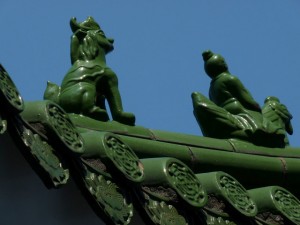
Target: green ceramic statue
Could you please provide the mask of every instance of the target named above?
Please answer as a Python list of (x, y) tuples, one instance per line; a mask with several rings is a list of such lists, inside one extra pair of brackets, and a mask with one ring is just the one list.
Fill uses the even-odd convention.
[(70, 24), (73, 34), (71, 38), (71, 60), (72, 66), (65, 76), (60, 87), (55, 84), (48, 82), (47, 88), (44, 95), (44, 99), (51, 100), (59, 104), (66, 112), (80, 114), (90, 117), (97, 120), (105, 121), (109, 120), (105, 105), (105, 99), (108, 102), (113, 120), (129, 125), (134, 125), (135, 121), (135, 116), (131, 113), (124, 112), (118, 86), (118, 79), (115, 73), (107, 65), (105, 55), (114, 49), (113, 44), (114, 40), (106, 37), (104, 33), (101, 29), (98, 23), (96, 23), (92, 17), (88, 17), (85, 21), (78, 23), (75, 17), (71, 19)]
[[(288, 134), (292, 135), (293, 133), (293, 128), (291, 122), (292, 116), (285, 105), (280, 103), (280, 101), (277, 97), (271, 96), (270, 96), (265, 99), (263, 108), (262, 112), (264, 117), (271, 121), (274, 124), (276, 124), (276, 126), (284, 128)], [(286, 134), (285, 140), (285, 144), (289, 144), (289, 142)]]
[(237, 138), (252, 142), (259, 145), (283, 147), (288, 144), (288, 140), (285, 132), (292, 133), (292, 128), (290, 124), (291, 116), (285, 107), (278, 102), (274, 103), (274, 98), (268, 98), (266, 104), (262, 110), (257, 102), (253, 98), (249, 92), (238, 78), (230, 73), (227, 65), (223, 57), (210, 51), (206, 51), (202, 54), (204, 62), (204, 69), (208, 76), (212, 79), (209, 91), (209, 99), (199, 93), (192, 93), (194, 108), (194, 113), (204, 135), (216, 138)]

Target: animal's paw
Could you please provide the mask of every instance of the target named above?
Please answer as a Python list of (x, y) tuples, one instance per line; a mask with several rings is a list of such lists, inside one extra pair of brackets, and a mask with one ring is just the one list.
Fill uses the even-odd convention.
[(113, 118), (114, 120), (123, 124), (134, 126), (135, 124), (135, 115), (131, 113), (125, 112), (119, 112), (118, 114), (114, 115), (113, 114)]

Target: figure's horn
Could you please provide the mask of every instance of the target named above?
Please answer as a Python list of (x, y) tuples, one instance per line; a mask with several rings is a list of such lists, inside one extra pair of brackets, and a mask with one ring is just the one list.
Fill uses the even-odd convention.
[(77, 19), (74, 17), (72, 17), (70, 21), (70, 26), (73, 33), (75, 33), (79, 28), (80, 30), (80, 26), (77, 22)]

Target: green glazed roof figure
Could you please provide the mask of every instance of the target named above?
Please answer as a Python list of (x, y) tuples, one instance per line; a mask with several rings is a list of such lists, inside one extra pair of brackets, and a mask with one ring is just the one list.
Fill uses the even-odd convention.
[[(288, 134), (292, 135), (293, 133), (293, 127), (291, 123), (291, 120), (293, 117), (284, 104), (280, 103), (280, 101), (277, 97), (271, 96), (270, 96), (265, 99), (263, 108), (262, 112), (264, 117), (271, 121), (273, 123), (280, 127), (284, 128)], [(285, 141), (285, 142), (288, 146), (289, 142), (286, 134)]]
[(105, 99), (108, 102), (112, 116), (112, 119), (124, 124), (131, 125), (135, 125), (135, 118), (134, 114), (125, 112), (123, 110), (122, 102), (118, 87), (118, 79), (114, 71), (107, 66), (105, 55), (112, 51), (114, 40), (106, 37), (99, 25), (92, 17), (88, 17), (85, 21), (78, 23), (75, 17), (71, 19), (70, 24), (73, 34), (71, 38), (71, 60), (72, 66), (65, 76), (60, 87), (50, 82), (49, 81), (44, 95), (44, 99), (51, 100), (59, 104), (66, 112), (80, 114), (102, 121), (108, 121), (109, 117), (105, 105)]
[[(204, 52), (203, 51), (204, 69), (208, 76), (212, 79), (210, 84), (209, 95), (210, 100), (199, 93), (193, 93), (194, 113), (204, 135), (216, 138), (237, 138), (252, 142), (258, 145), (262, 145), (275, 147), (283, 147), (288, 144), (286, 133), (289, 129), (286, 129), (286, 124), (276, 122), (269, 116), (263, 113), (258, 103), (255, 101), (250, 93), (238, 78), (230, 73), (224, 58), (220, 55), (209, 50)], [(291, 118), (289, 113), (286, 117)], [(266, 105), (264, 108), (270, 106)], [(286, 115), (288, 113), (282, 113)]]
[(228, 67), (224, 59), (221, 55), (215, 54), (210, 51), (203, 52), (203, 56), (205, 71), (212, 80), (210, 85), (209, 94), (210, 99), (215, 103), (228, 111), (233, 114), (250, 113), (249, 111), (261, 113), (261, 109), (259, 105), (253, 98), (248, 90), (244, 86), (238, 78), (230, 74)]

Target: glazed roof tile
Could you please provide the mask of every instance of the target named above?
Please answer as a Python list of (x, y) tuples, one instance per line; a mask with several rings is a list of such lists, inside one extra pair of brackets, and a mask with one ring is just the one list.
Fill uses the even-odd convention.
[[(57, 105), (51, 101), (28, 102), (24, 104), (15, 86), (2, 66), (1, 75), (8, 81), (6, 86), (1, 86), (0, 97), (1, 107), (0, 111), (1, 133), (12, 139), (36, 172), (48, 188), (59, 188), (69, 182), (70, 175), (78, 182), (78, 187), (95, 208), (103, 220), (110, 224), (142, 224), (136, 221), (136, 216), (146, 224), (294, 224), (300, 224), (300, 203), (297, 197), (299, 166), (298, 159), (300, 155), (298, 148), (269, 148), (257, 146), (249, 143), (231, 139), (222, 140), (149, 129), (139, 126), (122, 125), (116, 122), (101, 122), (75, 115), (68, 115)], [(3, 141), (0, 145), (8, 145)], [(282, 186), (274, 186), (275, 183)], [(293, 195), (290, 191), (295, 191)]]

